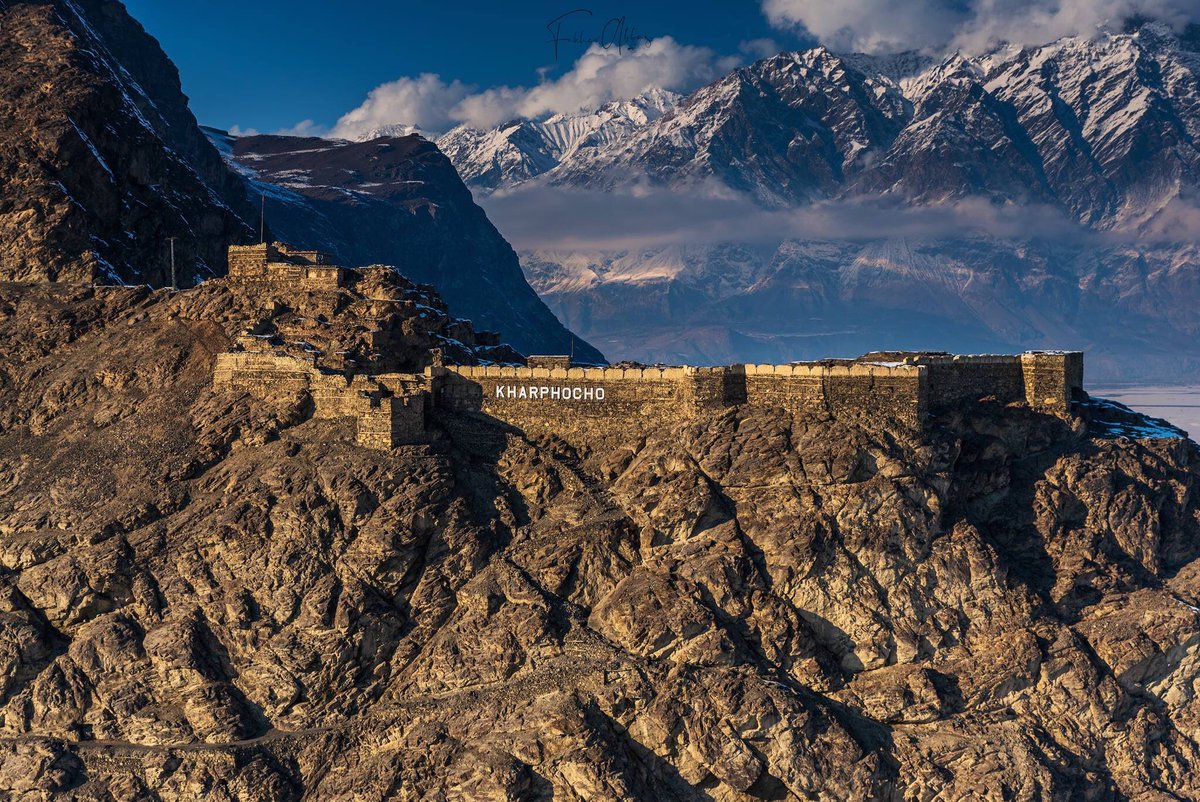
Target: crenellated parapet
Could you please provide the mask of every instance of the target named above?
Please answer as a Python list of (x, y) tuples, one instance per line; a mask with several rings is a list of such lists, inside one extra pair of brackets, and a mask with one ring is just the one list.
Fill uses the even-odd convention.
[(385, 447), (422, 438), (426, 406), (459, 413), (480, 413), (530, 432), (586, 439), (607, 434), (636, 432), (683, 423), (707, 411), (737, 406), (783, 409), (802, 419), (867, 417), (921, 432), (931, 415), (949, 407), (991, 398), (1003, 403), (1020, 403), (1045, 413), (1066, 416), (1083, 391), (1083, 360), (1080, 352), (1034, 352), (1018, 355), (959, 356), (936, 353), (875, 353), (853, 360), (830, 360), (782, 365), (752, 364), (712, 367), (575, 367), (566, 358), (536, 357), (524, 366), (433, 366), (422, 375), (337, 373), (322, 369), (312, 357), (278, 353), (251, 337), (240, 342), (243, 350), (218, 356), (215, 381), (262, 396), (289, 390), (310, 393), (316, 418), (352, 417), (358, 421), (360, 444)]
[(785, 364), (749, 364), (720, 367), (570, 367), (542, 356), (524, 366), (449, 366), (429, 371), (436, 405), (458, 411), (483, 413), (524, 429), (570, 435), (645, 427), (683, 421), (705, 410), (740, 405), (785, 409), (798, 416), (819, 418), (867, 416), (920, 431), (933, 412), (962, 403), (991, 397), (1004, 403), (1023, 403), (1046, 413), (1069, 415), (1071, 401), (1082, 392), (1082, 354), (1078, 352), (1033, 352), (1021, 355), (962, 356), (905, 352), (872, 354), (858, 359)]
[(720, 367), (570, 368), (475, 366), (450, 366), (430, 370), (437, 405), (457, 411), (480, 412), (526, 429), (560, 433), (595, 431), (614, 426), (627, 428), (666, 424), (688, 419), (706, 410), (739, 405), (782, 408), (804, 415), (839, 416), (868, 413), (915, 428), (920, 426), (928, 407), (924, 367), (911, 365), (809, 363), (786, 365), (739, 365)]

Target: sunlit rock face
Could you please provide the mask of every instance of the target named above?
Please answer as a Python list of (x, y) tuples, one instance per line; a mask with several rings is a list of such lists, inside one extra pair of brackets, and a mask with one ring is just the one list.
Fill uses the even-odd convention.
[[(873, 416), (737, 406), (692, 412), (683, 420), (566, 441), (447, 409), (430, 416), (428, 441), (384, 450), (356, 445), (352, 420), (316, 418), (304, 393), (256, 396), (212, 385), (214, 364), (249, 318), (301, 340), (318, 327), (303, 295), (263, 305), (216, 283), (182, 293), (41, 285), (1, 289), (0, 558), (4, 567), (0, 789), (26, 799), (381, 799), (401, 793), (424, 799), (839, 799), (975, 795), (980, 787), (1049, 801), (1088, 787), (1101, 798), (1195, 794), (1200, 757), (1192, 740), (1200, 715), (1193, 687), (1200, 651), (1199, 451), (1178, 432), (1107, 403), (1087, 402), (1065, 417), (986, 399), (940, 407), (921, 432)], [(398, 306), (390, 327), (398, 364), (417, 369), (455, 323), (432, 302)], [(325, 335), (360, 339), (353, 294)]]
[(225, 271), (225, 248), (253, 236), (247, 220), (257, 221), (257, 211), (246, 200), (242, 181), (228, 168), (200, 130), (186, 103), (175, 66), (120, 3), (98, 0), (6, 3), (0, 10), (0, 202), (0, 279), (12, 281), (147, 282), (160, 286), (171, 283), (169, 238), (176, 237), (177, 284), (185, 286)]

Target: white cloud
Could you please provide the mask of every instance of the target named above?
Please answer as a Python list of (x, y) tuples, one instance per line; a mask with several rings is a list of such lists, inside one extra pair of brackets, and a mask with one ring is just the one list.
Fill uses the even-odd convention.
[(669, 37), (662, 37), (631, 50), (622, 51), (593, 45), (577, 60), (572, 69), (557, 79), (529, 88), (499, 87), (463, 99), (452, 115), (476, 127), (490, 127), (515, 117), (534, 117), (555, 113), (569, 113), (617, 99), (629, 99), (654, 88), (685, 92), (718, 77), (736, 65), (736, 61), (717, 57), (710, 49), (679, 44)]
[(654, 88), (686, 92), (723, 75), (742, 61), (739, 57), (721, 57), (708, 48), (683, 45), (666, 36), (632, 49), (604, 48), (595, 44), (582, 54), (569, 71), (552, 80), (545, 80), (532, 87), (499, 86), (482, 91), (456, 80), (448, 83), (439, 76), (427, 73), (415, 78), (403, 78), (377, 87), (360, 106), (343, 116), (331, 133), (336, 137), (354, 138), (385, 126), (408, 125), (436, 134), (462, 122), (484, 129), (518, 117), (535, 117), (555, 113), (569, 113), (619, 99), (629, 99)]
[(256, 136), (260, 134), (259, 130), (252, 127), (250, 128), (243, 128), (239, 125), (235, 124), (229, 128), (228, 133), (233, 136), (237, 137), (250, 136)]
[(957, 48), (976, 52), (1001, 42), (1020, 44), (1042, 44), (1067, 35), (1092, 35), (1104, 29), (1115, 29), (1131, 17), (1153, 18), (1178, 29), (1200, 17), (1200, 7), (1195, 0), (910, 0), (902, 3), (890, 0), (762, 0), (763, 11), (777, 28), (803, 28), (833, 49), (872, 52), (892, 52), (915, 49)]
[(769, 58), (782, 52), (784, 48), (776, 41), (770, 38), (755, 38), (757, 39), (743, 40), (739, 45), (739, 52), (755, 59)]
[(1050, 206), (997, 205), (985, 199), (968, 198), (939, 207), (911, 207), (873, 199), (851, 199), (818, 203), (799, 209), (764, 210), (749, 199), (713, 182), (701, 182), (686, 192), (641, 186), (609, 192), (531, 184), (481, 199), (488, 216), (517, 250), (632, 250), (673, 245), (726, 242), (775, 244), (790, 239), (829, 241), (865, 241), (910, 237), (922, 240), (979, 236), (1009, 239), (1049, 238), (1058, 241), (1099, 241), (1101, 235), (1094, 234)]
[(310, 137), (316, 137), (323, 136), (327, 129), (323, 126), (317, 124), (311, 119), (305, 119), (292, 126), (275, 131), (274, 134), (285, 136)]
[(331, 133), (334, 137), (354, 139), (388, 125), (406, 125), (429, 131), (443, 131), (457, 122), (450, 114), (452, 109), (473, 91), (474, 87), (455, 80), (448, 83), (436, 74), (424, 73), (415, 78), (406, 77), (375, 87), (361, 105), (341, 117)]

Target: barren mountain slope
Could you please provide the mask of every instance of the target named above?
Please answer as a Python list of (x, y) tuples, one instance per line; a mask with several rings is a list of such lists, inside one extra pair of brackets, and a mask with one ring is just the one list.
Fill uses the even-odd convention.
[[(915, 798), (1200, 799), (1200, 707), (1194, 682), (1200, 663), (1200, 453), (1182, 438), (1135, 439), (1137, 417), (1095, 403), (1091, 428), (992, 404), (942, 414), (927, 441), (874, 420), (800, 420), (783, 411), (735, 409), (637, 439), (618, 436), (578, 451), (557, 440), (532, 440), (495, 422), (441, 415), (433, 442), (383, 452), (355, 447), (348, 422), (310, 420), (303, 396), (268, 405), (212, 389), (213, 358), (247, 322), (299, 336), (309, 321), (304, 298), (263, 311), (213, 284), (174, 295), (140, 289), (0, 285), (0, 522), (0, 695), (0, 789), (21, 799), (665, 799), (690, 800)], [(420, 367), (454, 321), (416, 306), (390, 320), (397, 365)], [(331, 330), (353, 332), (358, 299), (352, 289)]]
[(243, 185), (201, 133), (181, 91), (178, 72), (154, 40), (128, 14), (121, 3), (110, 0), (27, 0), (0, 3), (0, 277), (7, 280), (144, 281), (162, 285), (170, 281), (167, 237), (177, 237), (178, 282), (185, 286), (225, 270), (225, 246), (247, 240), (251, 233), (244, 220), (257, 217), (246, 202)]

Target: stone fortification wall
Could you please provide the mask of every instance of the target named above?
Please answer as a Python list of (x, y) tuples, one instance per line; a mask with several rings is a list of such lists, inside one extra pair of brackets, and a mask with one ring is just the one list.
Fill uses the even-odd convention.
[(219, 354), (214, 371), (214, 385), (247, 392), (256, 397), (264, 399), (292, 393), (308, 393), (313, 400), (313, 416), (320, 419), (353, 418), (356, 422), (358, 443), (367, 447), (387, 448), (424, 439), (425, 415), (430, 396), (426, 377), (406, 374), (385, 374), (378, 376), (352, 375), (325, 372), (317, 368), (313, 359), (263, 351), (242, 351)]
[(254, 276), (263, 272), (269, 259), (269, 246), (265, 243), (247, 246), (229, 246), (228, 251), (228, 275), (232, 278), (238, 278)]
[(886, 419), (919, 431), (930, 413), (952, 404), (990, 397), (1060, 415), (1069, 414), (1072, 401), (1082, 394), (1083, 355), (1076, 352), (1036, 352), (1015, 356), (956, 357), (943, 354), (911, 354), (881, 362), (878, 354), (859, 360), (835, 360), (787, 365), (742, 365), (714, 368), (599, 368), (468, 366), (430, 367), (423, 376), (407, 374), (349, 375), (322, 370), (311, 358), (253, 349), (219, 355), (214, 381), (265, 397), (287, 391), (307, 391), (313, 399), (315, 418), (353, 417), (358, 422), (360, 443), (380, 448), (421, 439), (428, 407), (464, 413), (482, 413), (529, 432), (586, 439), (683, 424), (704, 410), (739, 405), (786, 409), (798, 417), (867, 417)]
[(424, 438), (425, 429), (426, 393), (416, 395), (404, 397), (389, 396), (385, 397), (360, 396), (356, 401), (358, 408), (355, 415), (357, 422), (356, 443), (369, 448), (390, 449), (400, 444), (416, 442)]
[(241, 390), (263, 398), (288, 392), (306, 391), (310, 388), (311, 376), (315, 369), (314, 360), (292, 356), (250, 351), (221, 353), (217, 357), (214, 375), (214, 384)]
[(833, 416), (868, 415), (889, 419), (918, 428), (925, 418), (928, 406), (928, 383), (925, 367), (900, 364), (842, 363), (800, 363), (789, 365), (744, 365), (746, 404), (787, 409), (800, 414)]
[[(993, 396), (1003, 403), (1025, 403), (1034, 408), (1061, 414), (1069, 412), (1072, 400), (1078, 397), (1083, 388), (1083, 352), (1048, 351), (1009, 355), (891, 354), (901, 364), (922, 365), (928, 370), (929, 397), (932, 408), (936, 409)], [(864, 359), (879, 359), (883, 354), (871, 354)]]
[(481, 412), (527, 431), (568, 435), (573, 433), (598, 434), (598, 430), (616, 425), (634, 427), (673, 422), (690, 416), (697, 402), (695, 382), (690, 379), (686, 368), (603, 368), (487, 367), (455, 366), (428, 370), (435, 383), (434, 404), (442, 408), (462, 412)]
[(919, 366), (839, 365), (800, 365), (751, 365), (716, 368), (628, 368), (450, 367), (430, 370), (436, 386), (434, 404), (454, 411), (481, 412), (522, 429), (563, 435), (615, 427), (625, 429), (675, 423), (691, 418), (700, 410), (740, 404), (782, 408), (803, 415), (876, 414), (918, 428), (927, 408), (925, 369)]
[(1020, 356), (1024, 386), (1024, 398), (1031, 407), (1045, 409), (1061, 414), (1069, 412), (1072, 401), (1080, 397), (1083, 392), (1084, 369), (1082, 352), (1028, 352)]
[(976, 355), (972, 356), (948, 355), (917, 358), (914, 362), (925, 367), (928, 373), (930, 403), (937, 409), (991, 396), (1003, 403), (1008, 403), (1025, 400), (1025, 386), (1020, 356), (1006, 355)]
[(344, 286), (345, 268), (329, 265), (327, 256), (320, 252), (293, 249), (281, 243), (262, 243), (248, 246), (231, 246), (228, 250), (228, 276), (231, 281), (256, 285), (267, 284), (306, 290), (330, 290)]

